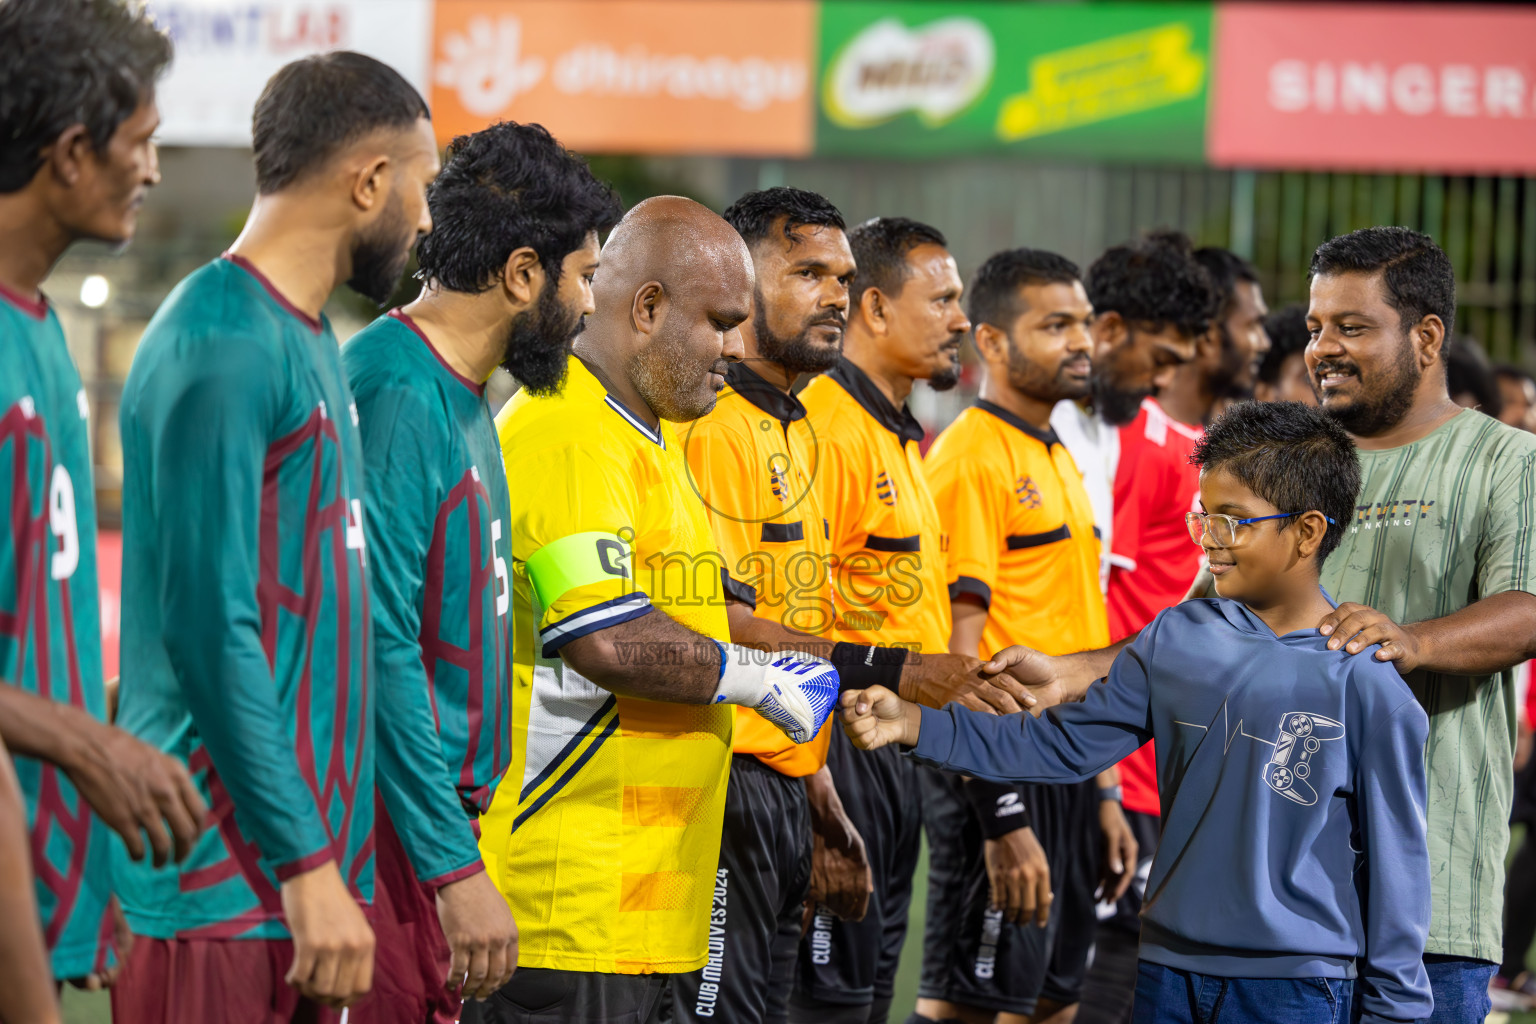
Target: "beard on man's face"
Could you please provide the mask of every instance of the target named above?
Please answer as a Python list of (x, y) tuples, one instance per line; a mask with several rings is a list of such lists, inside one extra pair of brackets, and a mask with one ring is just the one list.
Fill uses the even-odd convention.
[(1151, 390), (1127, 390), (1117, 386), (1106, 372), (1097, 372), (1097, 367), (1090, 380), (1090, 393), (1094, 411), (1112, 426), (1123, 426), (1133, 421), (1138, 414), (1143, 400), (1151, 395)]
[(557, 282), (551, 279), (546, 281), (533, 308), (525, 310), (514, 317), (507, 327), (507, 340), (501, 364), (529, 393), (542, 396), (556, 394), (564, 384), (572, 345), (586, 324), (582, 314), (564, 307), (559, 300)]
[(959, 382), (962, 370), (960, 358), (960, 347), (967, 332), (955, 332), (941, 350), (949, 357), (946, 364), (927, 378), (927, 383), (932, 390), (942, 392), (953, 389)]
[[(1390, 366), (1369, 377), (1363, 375), (1357, 363), (1347, 357), (1321, 360), (1311, 371), (1309, 378), (1322, 410), (1356, 437), (1375, 437), (1399, 425), (1410, 409), (1423, 374), (1410, 338), (1404, 337), (1396, 357)], [(1319, 388), (1317, 383), (1326, 374), (1352, 374), (1358, 382), (1358, 394), (1352, 401)]]
[(728, 372), (730, 362), (721, 357), (700, 357), (690, 352), (685, 334), (664, 333), (632, 356), (629, 372), (632, 384), (650, 409), (661, 419), (673, 422), (690, 422), (708, 414), (717, 403), (719, 393), (708, 374), (714, 373), (723, 378)]
[(1214, 398), (1235, 401), (1252, 400), (1254, 392), (1254, 376), (1252, 370), (1253, 359), (1246, 359), (1225, 327), (1219, 324), (1214, 327), (1219, 333), (1221, 352), (1218, 364), (1208, 375), (1207, 386)]
[(1054, 369), (1044, 368), (1029, 360), (1010, 336), (1008, 340), (1007, 378), (1010, 387), (1035, 400), (1052, 403), (1064, 400), (1075, 400), (1086, 396), (1089, 392), (1091, 376), (1086, 379), (1080, 375), (1091, 374), (1091, 360), (1086, 354), (1074, 354), (1062, 359)]
[(384, 211), (376, 224), (355, 237), (351, 251), (352, 275), (347, 282), (348, 286), (381, 307), (387, 304), (400, 280), (409, 261), (411, 249), (419, 237), (404, 215), (402, 202), (397, 194), (392, 193)]
[[(814, 314), (803, 322), (798, 333), (792, 336), (779, 335), (768, 324), (766, 305), (760, 290), (754, 296), (753, 327), (760, 356), (766, 361), (775, 363), (796, 374), (817, 374), (829, 370), (838, 363), (842, 353), (842, 332), (846, 325), (846, 316), (836, 309)], [(818, 326), (835, 327), (839, 332), (835, 341), (823, 341), (811, 333)]]

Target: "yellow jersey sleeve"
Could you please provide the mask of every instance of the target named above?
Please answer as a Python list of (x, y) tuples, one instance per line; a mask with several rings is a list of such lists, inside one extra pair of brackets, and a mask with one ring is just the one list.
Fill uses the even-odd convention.
[(839, 440), (823, 437), (818, 445), (815, 484), (823, 513), (829, 525), (831, 550), (840, 556), (862, 547), (867, 536), (865, 505), (869, 473), (862, 463), (867, 462), (848, 450)]
[[(997, 483), (999, 476), (970, 452), (952, 450), (954, 443), (931, 449), (925, 464), (936, 507), (947, 539), (946, 566), (951, 601), (963, 594), (971, 595), (985, 608), (990, 608), (993, 588), (997, 585), (1005, 531), (1003, 524), (1004, 511), (998, 507), (998, 499), (1005, 493)], [(961, 449), (967, 447), (961, 439), (955, 438)]]
[(508, 461), (509, 478), (515, 488), (518, 477), (538, 480), (549, 499), (526, 507), (513, 517), (513, 551), (528, 553), (517, 569), (527, 574), (539, 623), (542, 657), (553, 657), (565, 643), (653, 611), (650, 597), (635, 585), (633, 554), (639, 498), (632, 473), (598, 448), (571, 446)]

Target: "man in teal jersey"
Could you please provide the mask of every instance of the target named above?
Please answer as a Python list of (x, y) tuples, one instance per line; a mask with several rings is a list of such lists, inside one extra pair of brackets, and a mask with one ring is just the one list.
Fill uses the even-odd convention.
[[(183, 766), (105, 722), (96, 559), (96, 528), (87, 400), (57, 317), (39, 287), (70, 244), (85, 237), (120, 244), (131, 238), (144, 193), (160, 179), (152, 135), (158, 123), (154, 84), (170, 58), (170, 42), (141, 13), (107, 0), (9, 0), (0, 7), (0, 216), (0, 506), (11, 511), (0, 534), (0, 737), (13, 753), (30, 839), (36, 897), (28, 900), (51, 954), (51, 975), (96, 988), (114, 975), (113, 929), (103, 929), (111, 888), (108, 825), (120, 832), (135, 858), (152, 848), (156, 863), (190, 852), (206, 810)], [(54, 1002), (50, 980), (8, 954), (0, 958), (0, 990), (10, 995), (41, 986), (43, 1002)], [(34, 921), (0, 914), (5, 940), (35, 929)]]
[(341, 280), (381, 303), (392, 291), (417, 235), (431, 230), (424, 192), (440, 165), (425, 103), (413, 87), (389, 67), (359, 53), (335, 52), (290, 63), (271, 78), (256, 105), (253, 127), (257, 195), (248, 223), (229, 251), (176, 286), (147, 329), (126, 383), (120, 412), (125, 460), (122, 725), (190, 764), (218, 822), (179, 871), (118, 864), (121, 898), (138, 942), (113, 1002), (118, 1019), (164, 1022), (315, 1020), (357, 1000), (371, 987), (373, 938), (362, 909), (371, 902), (374, 803), (370, 626), (363, 521), (363, 460), (357, 413), (322, 305)]
[(1374, 658), (1393, 661), (1429, 714), (1427, 822), (1431, 863), (1432, 918), (1424, 957), (1435, 999), (1434, 1022), (1481, 1022), (1489, 1011), (1487, 986), (1502, 956), (1501, 913), (1515, 740), (1514, 666), (1536, 654), (1536, 437), (1474, 411), (1463, 411), (1448, 396), (1444, 357), (1456, 307), (1454, 274), (1449, 260), (1429, 236), (1396, 227), (1366, 229), (1338, 237), (1319, 247), (1312, 261), (1306, 362), (1322, 408), (1353, 434), (1364, 476), (1355, 519), (1322, 575), (1323, 586), (1342, 604), (1319, 625), (1333, 648), (1359, 653), (1381, 644)]
[(368, 483), (365, 507), (370, 549), (378, 707), (378, 808), (375, 882), (377, 957), (375, 993), (352, 1015), (357, 1022), (450, 1023), (458, 1019), (461, 996), (487, 998), (510, 979), (517, 962), (517, 929), (510, 910), (485, 871), (473, 821), (485, 811), (511, 756), (510, 494), (484, 384), (499, 363), (534, 394), (560, 388), (572, 341), (593, 308), (590, 282), (598, 263), (598, 232), (617, 222), (621, 210), (614, 193), (542, 128), (505, 122), (455, 140), (428, 197), (434, 229), (417, 248), (424, 288), (417, 300), (375, 321), (343, 347), (343, 364), (356, 397)]

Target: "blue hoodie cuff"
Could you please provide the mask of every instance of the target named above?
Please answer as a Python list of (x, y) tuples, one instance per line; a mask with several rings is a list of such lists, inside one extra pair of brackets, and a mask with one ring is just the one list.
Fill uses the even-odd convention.
[(951, 711), (947, 709), (937, 710), (925, 706), (920, 708), (920, 725), (918, 742), (909, 752), (919, 759), (940, 765), (947, 763), (952, 752), (956, 730)]

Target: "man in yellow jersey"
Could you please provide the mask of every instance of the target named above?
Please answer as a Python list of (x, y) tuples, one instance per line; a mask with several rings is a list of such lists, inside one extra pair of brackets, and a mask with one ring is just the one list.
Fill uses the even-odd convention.
[[(925, 460), (928, 477), (946, 534), (953, 618), (952, 651), (996, 651), (1017, 643), (1057, 655), (1103, 647), (1109, 639), (1093, 507), (1081, 474), (1049, 423), (1056, 403), (1086, 396), (1090, 383), (1093, 310), (1074, 264), (1054, 253), (1020, 248), (995, 254), (978, 269), (967, 297), (975, 344), (987, 371), (979, 399), (937, 437)], [(922, 979), (914, 1022), (953, 1020), (1005, 1024), (1072, 1020), (1093, 938), (1096, 888), (1103, 883), (1105, 899), (1119, 898), (1136, 866), (1136, 845), (1120, 807), (1114, 770), (1094, 781), (1066, 785), (993, 783), (921, 768), (923, 814), (929, 839), (929, 900)]]
[(824, 723), (837, 693), (837, 674), (826, 661), (800, 654), (764, 656), (731, 645), (705, 508), (690, 488), (674, 423), (692, 420), (712, 409), (730, 363), (743, 355), (739, 327), (750, 313), (754, 273), (746, 247), (726, 222), (693, 201), (666, 196), (638, 204), (612, 232), (593, 280), (594, 315), (575, 345), (562, 394), (515, 397), (497, 420), (510, 489), (514, 636), (513, 758), (482, 823), (481, 846), (489, 872), (520, 922), (519, 970), (488, 1002), (466, 1005), (464, 1022), (651, 1022), (658, 1018), (668, 975), (704, 966), (732, 738), (732, 703), (753, 706), (800, 742), (811, 739)]
[[(818, 445), (815, 486), (830, 535), (836, 639), (909, 651), (924, 659), (948, 651), (951, 627), (941, 526), (924, 474), (918, 445), (925, 432), (904, 404), (916, 379), (943, 390), (958, 382), (959, 346), (970, 326), (960, 302), (963, 283), (941, 232), (905, 218), (876, 218), (848, 232), (858, 271), (852, 290), (842, 360), (800, 394)], [(883, 1024), (887, 1019), (899, 955), (904, 939), (921, 823), (915, 765), (896, 753), (855, 751), (840, 730), (834, 729), (827, 762), (842, 800), (869, 850), (875, 888), (868, 912), (860, 922), (838, 920), (826, 906), (817, 906), (810, 930), (801, 943), (789, 1019), (806, 1024)]]
[[(820, 195), (781, 187), (746, 194), (723, 214), (749, 245), (756, 277), (753, 317), (741, 327), (746, 359), (731, 365), (718, 406), (683, 432), (692, 480), (708, 510), (722, 559), (731, 636), (738, 643), (781, 650), (797, 648), (830, 657), (847, 686), (862, 676), (892, 679), (935, 707), (954, 696), (999, 706), (1010, 698), (980, 679), (977, 659), (941, 655), (896, 665), (891, 653), (852, 643), (835, 644), (829, 532), (812, 482), (817, 472), (816, 438), (791, 387), (799, 375), (824, 371), (838, 361), (855, 266), (840, 213)], [(797, 746), (758, 714), (743, 708), (737, 714), (733, 764), (711, 922), (710, 961), (702, 971), (674, 976), (675, 1020), (721, 1019), (738, 1024), (784, 1022), (807, 894), (843, 918), (863, 917), (871, 886), (864, 845), (842, 808), (825, 762), (830, 725), (811, 743)], [(867, 666), (877, 653), (887, 665)]]

